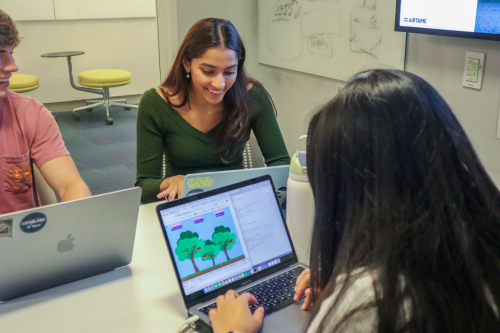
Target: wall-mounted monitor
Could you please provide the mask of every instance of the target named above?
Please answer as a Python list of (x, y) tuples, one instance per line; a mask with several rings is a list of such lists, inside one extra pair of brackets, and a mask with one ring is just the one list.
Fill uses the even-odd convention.
[(500, 0), (396, 0), (396, 11), (395, 30), (398, 31), (449, 36), (494, 40), (500, 40)]

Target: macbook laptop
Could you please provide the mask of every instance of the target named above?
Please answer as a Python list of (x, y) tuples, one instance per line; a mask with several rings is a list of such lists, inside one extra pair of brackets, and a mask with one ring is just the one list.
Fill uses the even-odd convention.
[(302, 332), (308, 320), (309, 313), (300, 309), (304, 300), (293, 301), (296, 278), (307, 266), (298, 262), (296, 254), (279, 203), (271, 177), (267, 175), (260, 177), (162, 204), (157, 207), (157, 212), (185, 304), (190, 314), (199, 316), (204, 323), (210, 325), (209, 310), (216, 307), (216, 298), (230, 289), (235, 289), (238, 293), (249, 292), (258, 298), (259, 304), (249, 306), (253, 312), (260, 305), (266, 309), (262, 332)]
[(0, 215), (0, 301), (4, 301), (125, 266), (131, 261), (139, 208), (141, 192), (139, 187), (124, 190), (22, 211)]
[(184, 180), (182, 197), (185, 197), (226, 186), (249, 179), (255, 178), (266, 174), (270, 175), (274, 184), (277, 195), (283, 210), (286, 209), (286, 198), (287, 184), (290, 166), (285, 164), (284, 166), (268, 167), (235, 170), (214, 172), (209, 172), (193, 174), (189, 174), (185, 176)]

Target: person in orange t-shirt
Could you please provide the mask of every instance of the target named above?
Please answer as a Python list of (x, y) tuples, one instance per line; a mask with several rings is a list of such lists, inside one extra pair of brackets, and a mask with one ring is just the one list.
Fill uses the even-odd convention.
[(67, 201), (90, 196), (90, 191), (80, 176), (74, 162), (65, 146), (57, 125), (51, 113), (40, 103), (32, 98), (15, 93), (8, 90), (10, 76), (19, 69), (13, 58), (13, 50), (19, 43), (18, 32), (11, 18), (0, 9), (0, 158), (0, 214), (37, 207), (39, 204), (33, 177), (33, 163), (39, 170), (43, 177), (62, 201)]

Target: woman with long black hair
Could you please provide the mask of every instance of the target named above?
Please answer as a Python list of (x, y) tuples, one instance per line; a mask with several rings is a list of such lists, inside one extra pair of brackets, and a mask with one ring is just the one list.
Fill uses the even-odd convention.
[[(310, 258), (311, 267), (297, 279), (296, 299), (306, 292), (305, 309), (312, 302), (312, 317), (307, 332), (348, 332), (475, 333), (500, 332), (500, 193), (485, 170), (460, 124), (445, 101), (431, 85), (416, 75), (397, 70), (371, 70), (355, 75), (334, 99), (315, 114), (309, 126), (307, 156), (308, 174), (315, 200), (315, 215)], [(224, 311), (214, 310), (210, 314), (216, 333), (242, 329), (244, 333), (250, 333), (259, 323), (261, 312), (253, 315), (240, 309), (231, 298), (220, 303)], [(231, 311), (224, 307), (229, 301), (233, 304)], [(233, 328), (236, 322), (249, 324)]]
[[(287, 165), (291, 162), (277, 123), (272, 101), (262, 84), (248, 76), (244, 67), (246, 52), (242, 41), (236, 29), (231, 22), (222, 19), (208, 18), (196, 22), (187, 33), (179, 49), (170, 73), (160, 87), (145, 92), (140, 102), (137, 121), (137, 177), (136, 186), (142, 187), (142, 202), (147, 203), (166, 197), (172, 199), (181, 194), (184, 176), (189, 173), (238, 169), (243, 168), (243, 151), (252, 129), (259, 144), (267, 166)], [(166, 175), (162, 175), (162, 162), (164, 153), (166, 158)]]

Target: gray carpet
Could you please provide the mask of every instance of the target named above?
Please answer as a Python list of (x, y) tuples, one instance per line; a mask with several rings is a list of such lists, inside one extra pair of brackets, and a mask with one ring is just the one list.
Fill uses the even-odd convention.
[(98, 108), (91, 111), (80, 111), (81, 120), (73, 121), (71, 111), (55, 113), (59, 127), (67, 148), (71, 154), (83, 179), (87, 183), (93, 195), (129, 188), (134, 186), (136, 174), (136, 119), (137, 109), (126, 110), (120, 107), (110, 107), (110, 115), (114, 120), (114, 125), (105, 125), (106, 114), (104, 108)]

